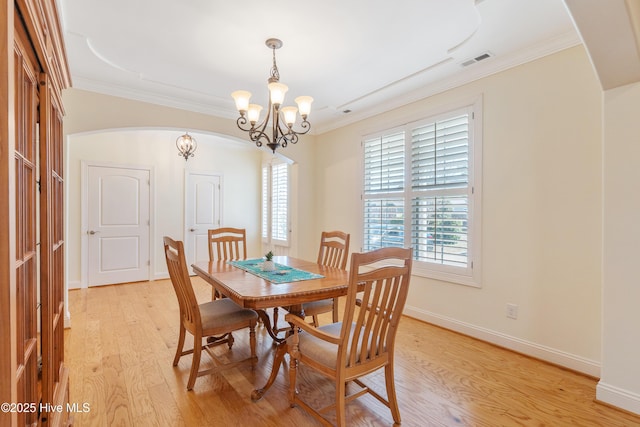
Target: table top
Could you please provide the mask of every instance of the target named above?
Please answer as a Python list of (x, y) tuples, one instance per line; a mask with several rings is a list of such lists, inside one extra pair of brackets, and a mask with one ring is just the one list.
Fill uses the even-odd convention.
[(301, 304), (307, 302), (346, 295), (348, 287), (348, 275), (347, 271), (336, 268), (324, 266), (311, 261), (307, 261), (287, 256), (276, 256), (273, 260), (277, 263), (324, 276), (323, 278), (281, 283), (272, 283), (251, 273), (231, 265), (224, 261), (206, 261), (196, 262), (192, 266), (195, 273), (217, 289), (221, 293), (243, 307), (255, 309), (260, 309)]

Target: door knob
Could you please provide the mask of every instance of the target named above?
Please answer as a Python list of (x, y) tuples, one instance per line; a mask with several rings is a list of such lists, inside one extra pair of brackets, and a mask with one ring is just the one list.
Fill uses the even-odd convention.
[(191, 228), (190, 231), (193, 232), (197, 230), (195, 228)]
[(92, 235), (97, 234), (95, 233), (99, 233), (99, 231), (97, 231), (91, 230), (87, 232), (87, 234)]

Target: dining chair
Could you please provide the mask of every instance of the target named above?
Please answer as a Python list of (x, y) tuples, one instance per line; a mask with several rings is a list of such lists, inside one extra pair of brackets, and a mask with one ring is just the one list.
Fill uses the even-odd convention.
[[(293, 325), (293, 335), (287, 338), (287, 351), (290, 355), (289, 374), (289, 400), (292, 407), (298, 405), (324, 424), (331, 424), (322, 414), (330, 410), (335, 410), (337, 426), (346, 426), (346, 403), (366, 393), (370, 394), (389, 408), (395, 423), (401, 422), (394, 382), (394, 346), (398, 326), (407, 297), (412, 265), (411, 248), (383, 248), (367, 253), (354, 253), (351, 258), (348, 291), (342, 321), (337, 323), (315, 327), (293, 314), (286, 314), (285, 319)], [(300, 363), (335, 381), (335, 403), (317, 410), (301, 398), (296, 389), (297, 373)], [(386, 398), (366, 385), (360, 377), (383, 368), (386, 387)], [(358, 390), (347, 393), (347, 385), (351, 382), (356, 383)]]
[[(349, 250), (350, 234), (340, 231), (330, 231), (326, 232), (322, 232), (317, 262), (319, 264), (336, 268), (345, 269), (347, 264)], [(306, 316), (312, 316), (314, 326), (319, 326), (318, 315), (327, 312), (332, 312), (333, 323), (338, 322), (338, 298), (331, 298), (302, 304), (302, 307)]]
[[(226, 261), (243, 260), (247, 258), (246, 243), (246, 230), (241, 228), (223, 227), (224, 228), (208, 229), (208, 239), (209, 261)], [(212, 300), (222, 297), (215, 288), (212, 291)]]
[[(253, 370), (257, 358), (255, 328), (258, 316), (255, 311), (242, 308), (230, 299), (225, 298), (198, 304), (191, 282), (188, 270), (182, 241), (176, 241), (167, 236), (163, 238), (166, 261), (172, 283), (179, 303), (180, 317), (180, 327), (177, 348), (173, 362), (173, 366), (177, 366), (181, 357), (188, 354), (193, 354), (187, 390), (192, 390), (197, 377), (218, 372), (222, 370), (234, 367), (242, 363), (250, 362)], [(250, 345), (250, 357), (239, 361), (223, 363), (212, 353), (211, 348), (226, 343), (231, 350), (234, 340), (231, 332), (249, 327)], [(199, 371), (202, 350), (206, 351), (216, 361), (216, 367)], [(193, 349), (183, 351), (185, 336), (187, 331), (193, 335), (194, 343)], [(209, 343), (202, 345), (204, 338), (209, 338)]]
[[(340, 231), (322, 231), (321, 236), (320, 245), (317, 260), (318, 264), (335, 268), (346, 269), (348, 258), (350, 238), (350, 234)], [(312, 325), (317, 326), (319, 325), (318, 315), (332, 311), (332, 318), (334, 323), (338, 321), (338, 298), (330, 298), (302, 304), (302, 308), (306, 316), (312, 316)], [(277, 327), (278, 317), (278, 308), (276, 307), (273, 312), (274, 322), (274, 327)], [(289, 330), (287, 328), (280, 328), (275, 331)], [(287, 311), (291, 307), (284, 307)]]

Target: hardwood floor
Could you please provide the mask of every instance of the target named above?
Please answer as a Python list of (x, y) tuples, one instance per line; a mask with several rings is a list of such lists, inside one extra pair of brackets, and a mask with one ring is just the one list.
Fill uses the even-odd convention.
[[(227, 371), (220, 375), (199, 377), (192, 392), (186, 390), (191, 355), (183, 357), (175, 369), (172, 363), (178, 336), (178, 304), (170, 282), (162, 280), (69, 291), (72, 328), (65, 331), (65, 359), (71, 370), (70, 401), (86, 411), (74, 413), (74, 426), (313, 426), (318, 424), (300, 408), (289, 408), (287, 397), (288, 374), (281, 368), (277, 381), (261, 401), (254, 403), (250, 400), (251, 390), (264, 384), (271, 370), (274, 346), (261, 325), (257, 331), (259, 360), (255, 372), (246, 366)], [(640, 426), (640, 417), (594, 402), (596, 380), (409, 318), (402, 318), (397, 339), (396, 354), (396, 382), (403, 426)], [(371, 397), (365, 396), (348, 405), (347, 419), (350, 426), (389, 426), (394, 424), (388, 409)], [(332, 399), (333, 387), (329, 382), (303, 368), (299, 372), (300, 391), (319, 404)], [(225, 346), (216, 348), (216, 354), (230, 359), (243, 358), (248, 354), (248, 333), (237, 332), (234, 348), (229, 352)], [(197, 277), (192, 279), (200, 302), (211, 298), (211, 288)], [(375, 372), (368, 380), (384, 393), (384, 375)], [(321, 323), (327, 323), (331, 317), (321, 317)], [(211, 360), (203, 356), (203, 366)]]

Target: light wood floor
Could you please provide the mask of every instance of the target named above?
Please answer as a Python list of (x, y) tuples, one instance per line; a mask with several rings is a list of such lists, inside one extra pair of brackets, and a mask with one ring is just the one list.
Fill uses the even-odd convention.
[[(254, 403), (250, 400), (251, 390), (264, 384), (271, 368), (274, 348), (263, 327), (258, 328), (258, 366), (254, 372), (247, 366), (228, 371), (220, 375), (200, 377), (191, 393), (186, 390), (190, 356), (183, 357), (178, 367), (171, 367), (177, 340), (178, 311), (177, 302), (169, 280), (72, 290), (69, 295), (72, 328), (65, 332), (65, 359), (71, 370), (70, 403), (88, 404), (89, 412), (75, 414), (75, 426), (313, 426), (318, 424), (300, 408), (289, 408), (287, 401), (288, 376), (283, 368), (274, 386), (261, 401)], [(396, 381), (403, 426), (640, 426), (640, 417), (594, 402), (596, 380), (564, 370), (464, 336), (408, 318), (402, 318), (396, 349)], [(366, 396), (349, 404), (347, 418), (350, 426), (393, 426), (390, 412), (373, 398)], [(305, 370), (303, 365), (300, 374), (300, 392), (321, 404), (332, 396), (333, 388), (327, 381)], [(247, 357), (248, 351), (248, 333), (237, 332), (235, 345), (231, 351), (218, 346), (216, 353), (231, 359)], [(206, 301), (211, 295), (210, 287), (194, 277), (194, 286), (201, 301)], [(384, 391), (383, 374), (374, 374), (369, 381)]]

